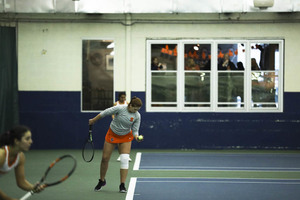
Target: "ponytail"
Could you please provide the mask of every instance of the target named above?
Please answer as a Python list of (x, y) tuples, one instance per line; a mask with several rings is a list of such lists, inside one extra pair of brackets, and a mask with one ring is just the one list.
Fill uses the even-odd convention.
[(0, 147), (5, 146), (3, 145), (8, 145), (9, 144), (10, 136), (10, 131), (8, 131), (6, 132), (0, 136)]
[(4, 133), (0, 136), (0, 147), (7, 145), (14, 145), (14, 143), (15, 139), (20, 140), (21, 140), (25, 133), (30, 130), (29, 128), (25, 126), (19, 125), (8, 131)]

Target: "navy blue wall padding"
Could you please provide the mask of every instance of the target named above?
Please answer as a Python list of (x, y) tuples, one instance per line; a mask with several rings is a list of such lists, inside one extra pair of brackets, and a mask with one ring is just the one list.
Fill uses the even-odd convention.
[[(169, 113), (145, 112), (145, 92), (132, 92), (131, 96), (136, 96), (141, 98), (144, 104), (140, 111), (142, 118), (140, 133), (145, 136), (145, 140), (141, 143), (133, 142), (133, 148), (162, 149), (208, 149), (231, 148), (285, 149), (300, 149), (300, 93), (284, 93), (284, 113)], [(82, 113), (80, 107), (80, 92), (69, 92), (24, 91), (19, 92), (20, 114), (20, 120), (22, 124), (29, 126), (32, 130), (34, 143), (32, 149), (80, 149), (88, 132), (88, 119), (94, 117), (98, 113)], [(94, 140), (97, 148), (102, 148), (105, 135), (111, 120), (110, 116), (98, 121), (94, 127)]]

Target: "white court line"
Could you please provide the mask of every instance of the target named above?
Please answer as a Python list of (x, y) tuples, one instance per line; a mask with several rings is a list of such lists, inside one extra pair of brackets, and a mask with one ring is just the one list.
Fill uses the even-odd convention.
[[(150, 182), (159, 183), (214, 183), (233, 184), (272, 184), (291, 185), (300, 185), (300, 182), (293, 182), (295, 181), (299, 181), (299, 179), (292, 180), (294, 179), (287, 180), (283, 181), (285, 180), (273, 179), (267, 180), (253, 179), (249, 179), (253, 181), (251, 181), (250, 180), (241, 178), (242, 179), (237, 179), (229, 180), (231, 179), (217, 180), (173, 180), (139, 180), (136, 182), (145, 183), (152, 183)], [(165, 178), (161, 178), (162, 179), (167, 179)], [(189, 179), (187, 178), (182, 178), (185, 179)], [(149, 178), (145, 178), (143, 179), (147, 179)], [(159, 178), (155, 178), (155, 179), (159, 179)], [(175, 179), (179, 179), (181, 178), (177, 178)]]
[(144, 183), (142, 182), (147, 183), (147, 182), (150, 183), (152, 182), (157, 183), (214, 183), (231, 184), (271, 184), (288, 185), (300, 185), (300, 183), (288, 182), (254, 182), (248, 181), (250, 182), (244, 181), (240, 182), (222, 181), (139, 181), (137, 182)]
[(259, 182), (243, 181), (239, 182), (235, 181), (231, 182), (233, 181), (139, 181), (137, 182), (144, 183), (142, 182), (147, 183), (147, 182), (150, 183), (152, 182), (157, 183), (214, 183), (231, 184), (272, 184), (289, 185), (300, 185), (300, 183), (288, 182)]
[(157, 170), (172, 169), (177, 169), (188, 170), (192, 169), (203, 170), (233, 170), (231, 171), (240, 170), (247, 170), (251, 171), (253, 170), (255, 171), (260, 170), (264, 171), (269, 170), (274, 171), (272, 170), (285, 171), (294, 171), (292, 170), (299, 171), (300, 169), (300, 168), (293, 168), (285, 167), (287, 168), (281, 167), (215, 167), (211, 166), (207, 167), (195, 166), (144, 166), (143, 165), (142, 170), (154, 170), (159, 169)]
[(142, 152), (141, 154), (141, 152), (137, 152), (134, 165), (133, 170), (139, 170), (141, 159)]
[(134, 177), (130, 179), (129, 187), (127, 192), (126, 199), (124, 200), (133, 200), (135, 189), (136, 184), (137, 180), (137, 179), (138, 178)]
[(147, 155), (155, 154), (155, 156), (160, 156), (160, 155), (164, 156), (168, 155), (169, 156), (175, 156), (179, 155), (188, 156), (205, 157), (210, 156), (210, 157), (214, 156), (219, 157), (219, 156), (224, 157), (240, 157), (249, 156), (266, 157), (275, 157), (279, 156), (290, 157), (300, 157), (300, 155), (297, 153), (243, 153), (245, 152), (237, 153), (223, 153), (205, 152), (190, 152), (192, 153), (178, 152), (173, 153), (171, 152), (166, 152), (160, 153), (162, 152), (150, 153), (148, 152), (144, 154), (148, 154)]

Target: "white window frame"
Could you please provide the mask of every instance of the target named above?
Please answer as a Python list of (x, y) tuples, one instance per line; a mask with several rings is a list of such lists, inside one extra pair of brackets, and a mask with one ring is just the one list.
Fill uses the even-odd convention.
[[(207, 40), (195, 39), (188, 40), (184, 39), (172, 40), (153, 40), (151, 39), (147, 40), (146, 50), (147, 54), (146, 62), (146, 111), (149, 112), (283, 112), (283, 78), (284, 64), (283, 60), (284, 50), (284, 39), (250, 39), (211, 39)], [(245, 66), (246, 66), (251, 66), (251, 43), (277, 43), (279, 46), (279, 53), (280, 65), (278, 73), (278, 105), (276, 108), (270, 107), (266, 107), (258, 108), (252, 107), (251, 98), (252, 85), (251, 82), (251, 68), (245, 67), (244, 74), (245, 74), (244, 83), (244, 107), (217, 107), (218, 97), (218, 73), (217, 62), (218, 44), (234, 44), (236, 43), (244, 43), (246, 46), (246, 54)], [(211, 59), (210, 96), (211, 107), (184, 107), (184, 85), (185, 81), (184, 79), (185, 75), (184, 68), (184, 45), (187, 44), (197, 44), (195, 43), (211, 44)], [(152, 76), (151, 67), (151, 44), (177, 44), (177, 71), (167, 71), (170, 72), (177, 72), (177, 107), (151, 107), (151, 80)], [(269, 72), (268, 70), (263, 72)]]

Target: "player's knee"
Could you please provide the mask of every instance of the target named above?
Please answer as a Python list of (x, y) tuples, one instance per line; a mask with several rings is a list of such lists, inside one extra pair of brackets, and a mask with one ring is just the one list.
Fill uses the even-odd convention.
[(102, 158), (101, 162), (104, 163), (108, 163), (110, 159), (110, 158), (106, 156), (102, 156)]
[(129, 154), (120, 154), (120, 161), (121, 165), (120, 168), (123, 169), (128, 169), (129, 167)]

